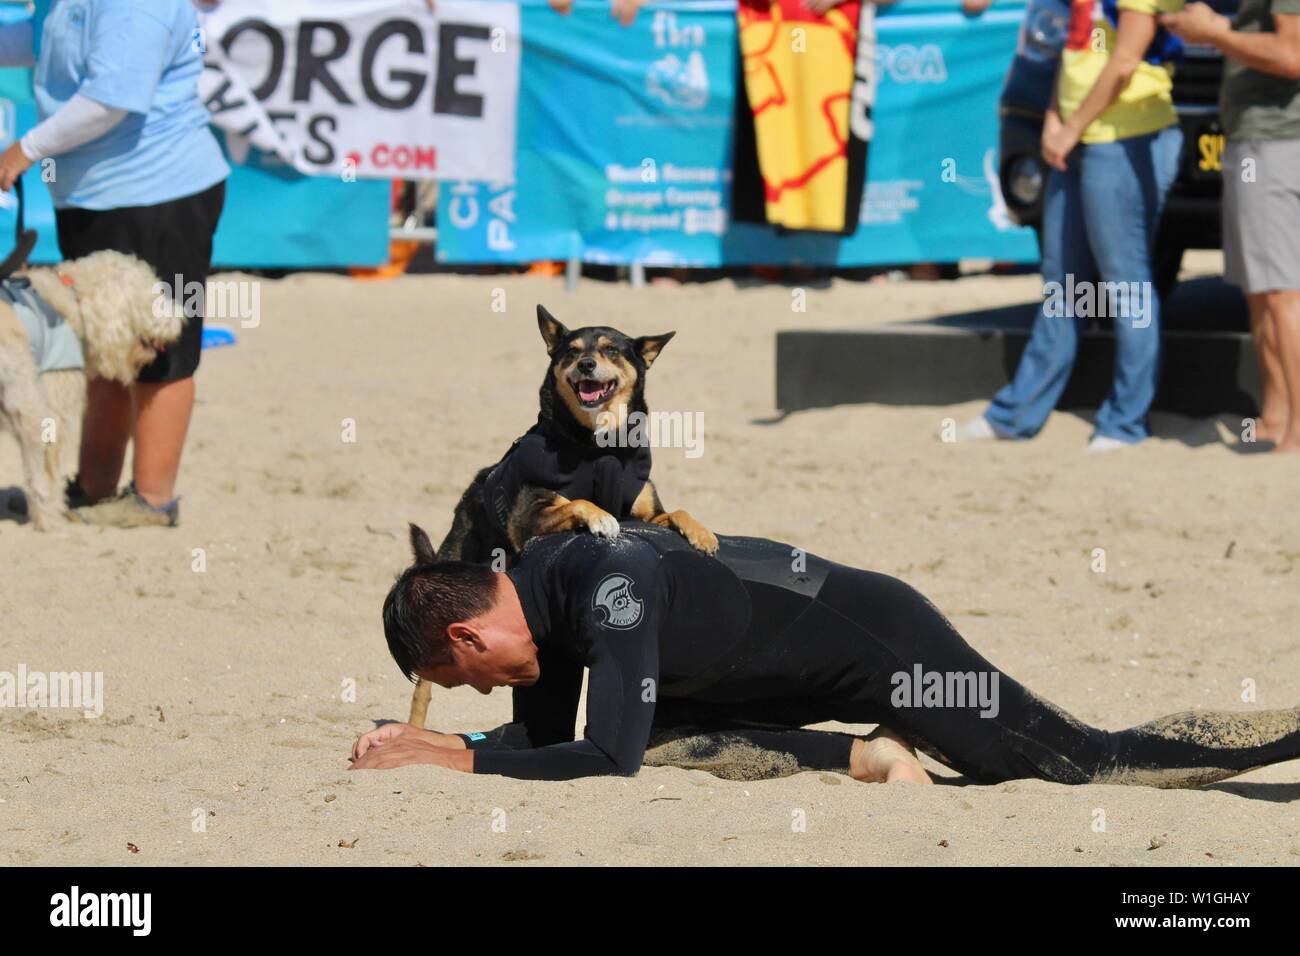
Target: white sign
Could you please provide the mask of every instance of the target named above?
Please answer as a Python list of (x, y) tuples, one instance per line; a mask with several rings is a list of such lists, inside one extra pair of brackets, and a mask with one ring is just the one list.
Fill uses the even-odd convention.
[(516, 109), (521, 58), (518, 3), (439, 0), (433, 13), (423, 0), (226, 0), (205, 16), (193, 42), (205, 52), (206, 66), (199, 89), (216, 126), (225, 132), (232, 157), (239, 162), (250, 146), (276, 155), (302, 173), (387, 179), (408, 178), (508, 181), (514, 178)]

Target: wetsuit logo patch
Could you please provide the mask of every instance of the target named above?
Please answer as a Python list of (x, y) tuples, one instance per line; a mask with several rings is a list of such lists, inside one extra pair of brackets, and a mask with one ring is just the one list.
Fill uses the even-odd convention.
[(614, 573), (603, 578), (594, 591), (592, 604), (593, 610), (602, 610), (604, 614), (603, 626), (619, 629), (628, 629), (634, 627), (641, 619), (645, 603), (633, 595), (631, 579), (624, 574)]

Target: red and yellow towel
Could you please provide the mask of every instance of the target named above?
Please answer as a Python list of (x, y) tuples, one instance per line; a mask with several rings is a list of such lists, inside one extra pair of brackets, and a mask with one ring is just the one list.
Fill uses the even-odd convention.
[[(764, 222), (788, 229), (848, 234), (856, 230), (865, 174), (867, 140), (855, 134), (849, 117), (857, 68), (873, 69), (870, 48), (859, 51), (860, 18), (874, 16), (874, 5), (850, 0), (821, 15), (810, 13), (799, 0), (739, 0), (738, 15), (743, 90), (738, 90), (735, 219)], [(761, 178), (761, 212), (757, 199), (754, 178)], [(867, 20), (867, 39), (874, 39), (873, 23)], [(756, 163), (758, 177), (744, 167)]]

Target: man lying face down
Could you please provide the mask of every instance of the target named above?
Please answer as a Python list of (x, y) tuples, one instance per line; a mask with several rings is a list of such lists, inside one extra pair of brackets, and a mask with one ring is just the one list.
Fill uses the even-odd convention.
[[(446, 687), (513, 688), (513, 722), (483, 733), (439, 733), (390, 722), (357, 739), (351, 768), (371, 770), (424, 762), (473, 773), (548, 780), (638, 772), (652, 744), (651, 762), (714, 767), (718, 752), (738, 747), (768, 759), (748, 762), (750, 776), (775, 776), (808, 769), (841, 771), (872, 782), (930, 782), (913, 749), (918, 747), (979, 783), (1031, 777), (1072, 784), (1102, 782), (1174, 787), (1207, 784), (1262, 765), (1300, 757), (1300, 710), (1179, 714), (1117, 733), (1089, 727), (1033, 694), (978, 655), (923, 596), (898, 579), (833, 563), (790, 546), (764, 539), (722, 536), (716, 556), (702, 555), (672, 531), (630, 521), (613, 540), (576, 532), (533, 539), (506, 573), (457, 562), (436, 562), (426, 536), (413, 527), (417, 563), (401, 575), (386, 598), (382, 617), (390, 650), (402, 671)], [(881, 725), (866, 739), (801, 729), (827, 720)], [(574, 728), (584, 669), (589, 670), (586, 732), (575, 741)]]

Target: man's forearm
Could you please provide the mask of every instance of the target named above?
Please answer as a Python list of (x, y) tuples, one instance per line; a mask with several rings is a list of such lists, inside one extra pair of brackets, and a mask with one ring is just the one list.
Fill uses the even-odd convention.
[(1065, 122), (1081, 136), (1084, 130), (1096, 119), (1116, 100), (1131, 78), (1133, 70), (1112, 57), (1102, 71), (1079, 107)]
[(1246, 33), (1233, 30), (1229, 28), (1211, 37), (1211, 43), (1225, 55), (1255, 70), (1289, 79), (1300, 79), (1300, 41), (1274, 32)]
[(640, 755), (621, 764), (587, 740), (583, 740), (533, 749), (466, 751), (479, 757), (472, 772), (504, 776), (520, 779), (560, 781), (595, 776), (636, 774), (641, 762)]

